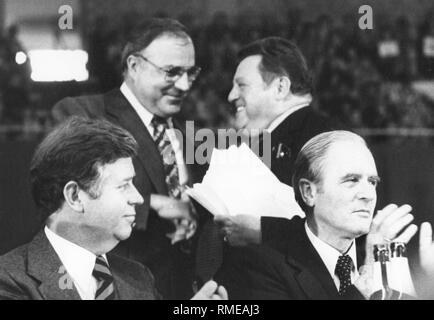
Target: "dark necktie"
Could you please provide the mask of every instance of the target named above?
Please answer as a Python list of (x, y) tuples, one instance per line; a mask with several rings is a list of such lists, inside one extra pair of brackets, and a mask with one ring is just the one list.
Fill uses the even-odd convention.
[(108, 264), (103, 256), (96, 256), (95, 266), (92, 274), (97, 281), (97, 288), (95, 296), (95, 300), (115, 300), (115, 294), (113, 281), (113, 277), (110, 271)]
[(153, 138), (161, 156), (163, 162), (163, 166), (165, 174), (165, 180), (168, 190), (168, 194), (172, 197), (178, 199), (181, 197), (181, 188), (179, 180), (179, 176), (178, 167), (176, 161), (175, 153), (169, 138), (166, 132), (168, 125), (166, 119), (155, 115), (154, 116), (151, 122), (154, 130)]
[(339, 279), (340, 280), (339, 295), (343, 295), (346, 291), (349, 286), (351, 286), (351, 274), (353, 266), (353, 262), (350, 256), (346, 254), (339, 256), (336, 266), (335, 271), (335, 273)]

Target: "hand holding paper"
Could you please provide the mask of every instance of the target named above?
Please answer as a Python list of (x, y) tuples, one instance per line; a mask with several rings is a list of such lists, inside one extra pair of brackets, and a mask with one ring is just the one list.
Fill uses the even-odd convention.
[(240, 147), (232, 146), (226, 150), (214, 149), (209, 168), (201, 183), (194, 184), (193, 188), (187, 190), (187, 194), (192, 197), (213, 214), (219, 216), (232, 216), (240, 214), (252, 215), (257, 217), (264, 216), (282, 217), (290, 219), (296, 214), (304, 218), (304, 213), (295, 201), (293, 189), (289, 186), (280, 182), (263, 162), (243, 143)]

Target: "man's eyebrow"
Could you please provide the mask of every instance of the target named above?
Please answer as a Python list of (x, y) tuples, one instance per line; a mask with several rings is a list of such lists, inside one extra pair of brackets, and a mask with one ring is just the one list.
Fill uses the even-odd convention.
[(381, 177), (377, 175), (373, 175), (368, 178), (371, 180), (373, 180), (377, 182), (378, 183), (382, 182), (381, 181)]
[(361, 178), (362, 175), (360, 174), (353, 173), (349, 173), (347, 174), (341, 178), (341, 180), (345, 180), (349, 178)]
[[(345, 180), (351, 178), (361, 178), (362, 176), (361, 174), (351, 173), (349, 173), (342, 177), (341, 180)], [(377, 183), (381, 182), (381, 178), (377, 175), (372, 175), (367, 179), (376, 181)]]
[(234, 82), (245, 82), (246, 80), (246, 78), (242, 76), (240, 76), (235, 78), (234, 77)]
[(133, 180), (133, 179), (136, 175), (135, 174), (130, 176), (129, 176), (121, 180), (124, 181), (128, 181)]

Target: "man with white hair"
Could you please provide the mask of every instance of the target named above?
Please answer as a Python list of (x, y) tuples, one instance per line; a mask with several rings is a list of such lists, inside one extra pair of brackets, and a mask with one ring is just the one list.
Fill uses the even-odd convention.
[[(414, 217), (409, 213), (411, 207), (407, 205), (399, 207), (392, 205), (387, 206), (373, 218), (377, 198), (376, 189), (379, 179), (374, 159), (363, 138), (349, 131), (332, 131), (317, 135), (306, 143), (301, 150), (294, 165), (293, 183), (296, 199), (306, 214), (306, 219), (296, 217), (284, 224), (278, 233), (285, 244), (285, 252), (280, 252), (269, 247), (253, 245), (230, 251), (231, 259), (226, 260), (232, 262), (223, 265), (216, 278), (226, 286), (231, 299), (357, 299), (368, 298), (372, 293), (371, 282), (372, 246), (390, 240), (408, 242), (418, 229), (415, 225), (409, 225)], [(357, 238), (367, 233), (366, 246), (366, 257), (364, 261), (355, 243)], [(359, 275), (357, 267), (364, 262), (366, 266)]]

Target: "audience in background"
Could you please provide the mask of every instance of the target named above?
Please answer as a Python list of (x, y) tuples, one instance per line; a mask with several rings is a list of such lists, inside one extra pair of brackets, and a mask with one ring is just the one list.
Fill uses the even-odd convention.
[[(234, 112), (226, 101), (236, 65), (236, 53), (240, 47), (254, 40), (269, 36), (280, 36), (294, 41), (300, 48), (314, 71), (316, 82), (315, 107), (335, 117), (355, 128), (434, 127), (434, 102), (413, 89), (411, 82), (416, 79), (434, 79), (434, 26), (432, 14), (428, 12), (425, 19), (418, 21), (411, 20), (406, 17), (374, 16), (374, 30), (362, 30), (357, 27), (358, 16), (348, 15), (340, 17), (320, 16), (313, 20), (303, 15), (302, 11), (293, 8), (288, 10), (288, 18), (283, 22), (263, 16), (253, 16), (243, 12), (232, 18), (221, 12), (216, 13), (208, 23), (203, 25), (189, 13), (182, 13), (178, 19), (187, 23), (197, 48), (197, 60), (203, 71), (195, 85), (180, 117), (184, 119), (195, 120), (197, 126), (214, 128), (231, 127)], [(100, 93), (119, 85), (121, 80), (120, 67), (117, 63), (126, 34), (140, 19), (138, 12), (131, 12), (116, 25), (103, 15), (96, 19), (96, 23), (85, 31), (84, 39), (89, 55), (88, 67), (91, 77), (97, 81)], [(42, 102), (34, 103), (38, 96), (27, 86), (28, 73), (14, 73), (12, 77), (9, 70), (15, 69), (14, 53), (17, 42), (12, 29), (12, 36), (1, 36), (0, 57), (0, 68), (7, 77), (1, 76), (0, 83), (1, 106), (0, 124), (20, 124), (37, 121), (44, 129), (48, 112), (40, 117), (24, 117), (26, 108), (34, 108)]]

